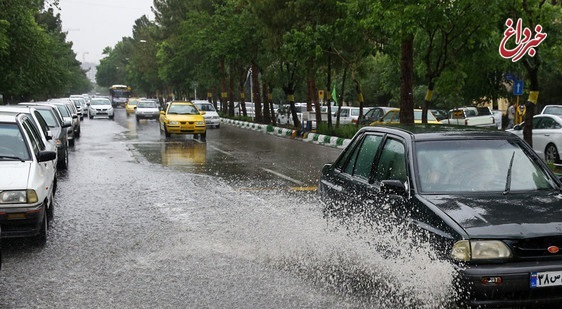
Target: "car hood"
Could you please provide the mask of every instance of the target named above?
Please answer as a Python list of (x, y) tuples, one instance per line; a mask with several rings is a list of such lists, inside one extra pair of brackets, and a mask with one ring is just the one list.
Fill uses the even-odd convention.
[(112, 105), (90, 105), (90, 107), (98, 109), (105, 109), (112, 108)]
[(19, 161), (0, 161), (0, 174), (5, 175), (10, 175), (10, 177), (0, 177), (0, 191), (5, 190), (19, 190), (28, 188), (28, 182), (31, 165), (33, 161), (27, 161), (23, 162)]
[(472, 196), (448, 195), (423, 195), (425, 199), (436, 206), (466, 231), (470, 238), (523, 238), (536, 237), (555, 234), (562, 235), (562, 194), (556, 191), (542, 192), (535, 193), (520, 193), (477, 195)]

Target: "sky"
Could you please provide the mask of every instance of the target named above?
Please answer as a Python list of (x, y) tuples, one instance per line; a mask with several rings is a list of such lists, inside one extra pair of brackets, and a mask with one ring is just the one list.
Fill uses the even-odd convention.
[(137, 19), (146, 14), (150, 20), (155, 19), (151, 9), (154, 0), (60, 0), (59, 5), (63, 31), (67, 32), (67, 41), (73, 41), (73, 49), (77, 56), (77, 61), (97, 63), (105, 56), (102, 53), (103, 49), (108, 46), (112, 47), (124, 37), (131, 37), (133, 25)]

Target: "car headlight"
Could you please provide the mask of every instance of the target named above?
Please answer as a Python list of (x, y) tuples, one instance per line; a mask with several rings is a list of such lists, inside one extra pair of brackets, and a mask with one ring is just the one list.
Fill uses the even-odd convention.
[(196, 125), (205, 125), (205, 121), (198, 121), (197, 120)]
[(451, 252), (451, 256), (454, 260), (461, 261), (481, 260), (492, 259), (501, 259), (510, 258), (512, 255), (511, 251), (504, 242), (497, 240), (462, 240), (455, 243)]
[(180, 123), (177, 121), (169, 121), (168, 124), (171, 125), (177, 125)]
[(39, 200), (35, 191), (36, 190), (29, 189), (28, 190), (24, 190), (4, 191), (0, 192), (0, 204), (22, 204), (35, 203)]

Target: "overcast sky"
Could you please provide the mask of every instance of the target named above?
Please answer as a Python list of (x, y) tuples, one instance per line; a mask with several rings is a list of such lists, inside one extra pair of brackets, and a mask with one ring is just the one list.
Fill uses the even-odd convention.
[(147, 15), (151, 21), (155, 17), (150, 10), (154, 0), (61, 0), (59, 4), (63, 30), (67, 32), (67, 41), (73, 41), (73, 49), (77, 55), (77, 59), (81, 61), (99, 63), (99, 59), (103, 58), (102, 52), (105, 47), (109, 46), (113, 47), (117, 42), (122, 40), (123, 37), (132, 36), (132, 28), (135, 21), (143, 15)]

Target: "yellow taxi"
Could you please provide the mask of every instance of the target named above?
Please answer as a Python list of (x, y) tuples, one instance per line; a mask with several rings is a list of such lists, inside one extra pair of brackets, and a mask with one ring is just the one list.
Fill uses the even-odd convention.
[(161, 132), (164, 132), (165, 136), (169, 137), (173, 134), (193, 134), (195, 139), (199, 136), (202, 141), (206, 139), (206, 124), (203, 116), (206, 112), (199, 111), (193, 103), (189, 102), (184, 102), (176, 101), (174, 102), (169, 102), (166, 107), (165, 110), (160, 112), (159, 121)]
[[(398, 108), (389, 110), (379, 121), (372, 122), (370, 126), (376, 125), (396, 123), (399, 123), (399, 115), (400, 109)], [(422, 124), (422, 109), (414, 109), (414, 124)], [(430, 124), (441, 124), (433, 114), (432, 112), (428, 110), (427, 115), (428, 120), (427, 123)]]
[(135, 109), (139, 100), (139, 98), (129, 98), (125, 106), (127, 116), (129, 116), (129, 114), (133, 114), (135, 113)]

